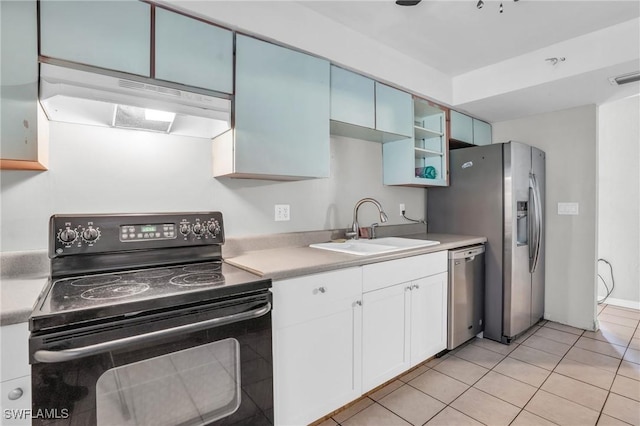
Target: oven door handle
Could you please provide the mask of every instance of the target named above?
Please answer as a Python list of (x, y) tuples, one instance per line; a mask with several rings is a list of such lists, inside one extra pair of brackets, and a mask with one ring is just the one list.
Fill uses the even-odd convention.
[(57, 351), (43, 350), (37, 350), (33, 356), (36, 361), (43, 363), (53, 363), (70, 361), (125, 347), (132, 344), (138, 344), (162, 338), (170, 337), (174, 335), (198, 331), (212, 327), (220, 326), (241, 321), (257, 318), (267, 314), (271, 311), (271, 303), (267, 302), (266, 304), (256, 309), (250, 311), (212, 319), (204, 321), (156, 331), (82, 347), (77, 348), (65, 349)]

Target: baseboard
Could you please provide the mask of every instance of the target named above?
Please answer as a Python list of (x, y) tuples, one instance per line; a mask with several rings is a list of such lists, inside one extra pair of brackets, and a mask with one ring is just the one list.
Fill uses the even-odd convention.
[(640, 302), (636, 301), (624, 300), (626, 299), (607, 298), (604, 302), (604, 304), (617, 306), (634, 309), (640, 310)]

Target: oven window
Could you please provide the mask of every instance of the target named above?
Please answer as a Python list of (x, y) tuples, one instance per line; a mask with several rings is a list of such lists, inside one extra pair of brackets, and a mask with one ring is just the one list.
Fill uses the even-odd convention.
[(97, 381), (96, 392), (97, 425), (101, 426), (122, 425), (203, 425), (233, 414), (239, 407), (241, 402), (240, 363), (240, 345), (236, 339), (230, 338), (107, 370)]

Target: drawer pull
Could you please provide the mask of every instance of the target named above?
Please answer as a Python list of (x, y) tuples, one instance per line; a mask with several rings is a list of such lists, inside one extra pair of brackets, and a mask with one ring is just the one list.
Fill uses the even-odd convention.
[(8, 399), (11, 400), (16, 400), (22, 397), (24, 392), (23, 391), (21, 388), (15, 388), (8, 393)]
[(361, 300), (357, 300), (355, 303), (355, 305), (360, 306), (362, 306), (362, 302)]
[(313, 294), (322, 293), (324, 294), (327, 291), (325, 287), (321, 286), (316, 289), (313, 290)]

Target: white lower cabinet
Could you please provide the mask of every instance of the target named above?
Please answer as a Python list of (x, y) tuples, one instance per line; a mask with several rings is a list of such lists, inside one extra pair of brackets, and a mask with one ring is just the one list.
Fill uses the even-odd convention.
[(446, 272), (412, 281), (411, 297), (410, 334), (410, 366), (412, 367), (445, 349), (447, 344), (447, 294), (448, 276)]
[(295, 425), (308, 424), (332, 412), (446, 348), (447, 286), (447, 251), (428, 254), (273, 282), (274, 378), (275, 421), (276, 425)]
[(410, 299), (409, 292), (405, 290), (410, 284), (410, 283), (397, 285), (363, 294), (363, 391), (367, 391), (410, 368), (409, 349), (409, 337), (406, 332), (406, 324), (410, 319)]
[(362, 292), (362, 279), (360, 267), (273, 282), (274, 373), (275, 422), (279, 425), (296, 425), (307, 424), (359, 397), (361, 393), (361, 371), (360, 367), (362, 318), (361, 300)]
[(363, 351), (362, 362), (363, 392), (367, 392), (443, 350), (446, 349), (447, 303), (447, 258), (446, 251), (363, 266)]
[(1, 390), (0, 409), (0, 425), (31, 425), (29, 414), (31, 407), (31, 379), (28, 352), (28, 344), (29, 332), (27, 323), (21, 323), (0, 327), (1, 354), (0, 359), (1, 366), (0, 386)]

